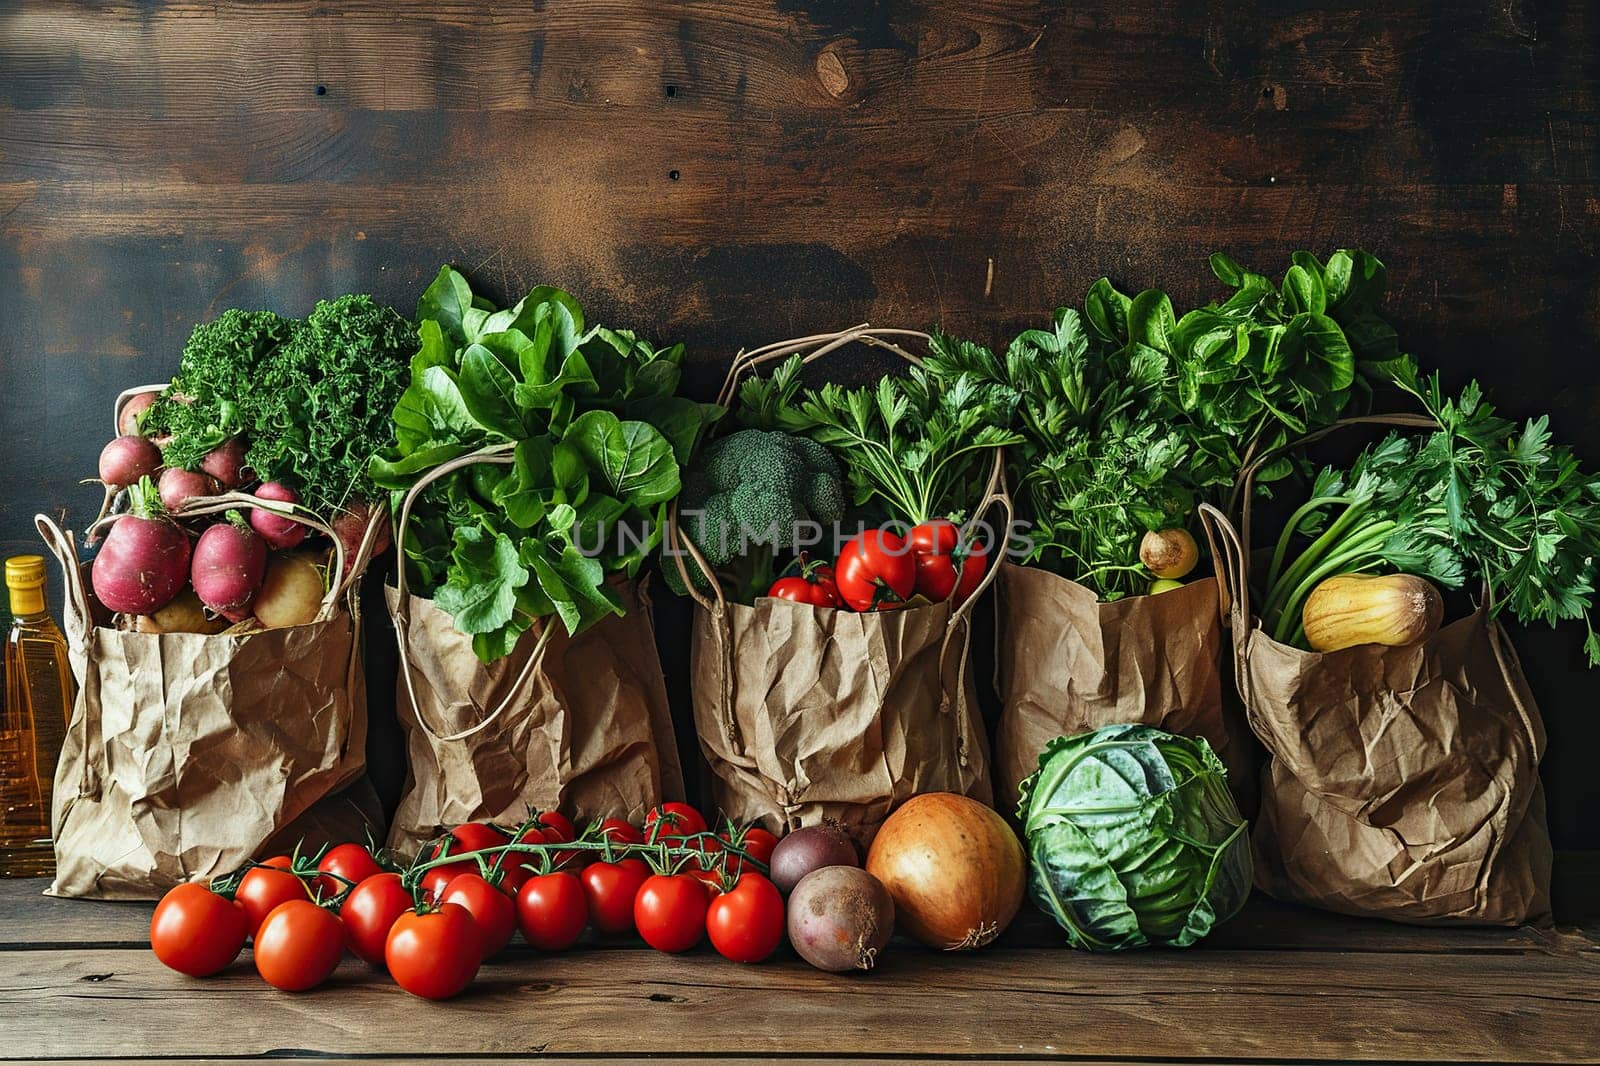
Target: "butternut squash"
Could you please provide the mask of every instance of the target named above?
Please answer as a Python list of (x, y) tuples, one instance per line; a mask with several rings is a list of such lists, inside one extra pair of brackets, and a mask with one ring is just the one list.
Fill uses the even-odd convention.
[(1426, 638), (1438, 629), (1444, 616), (1441, 592), (1426, 579), (1408, 574), (1377, 575), (1343, 574), (1329, 577), (1317, 585), (1306, 600), (1302, 613), (1302, 625), (1308, 645), (1317, 652), (1329, 652), (1364, 644), (1392, 646), (1410, 645)]
[(1195, 540), (1187, 530), (1179, 527), (1156, 531), (1147, 531), (1141, 541), (1139, 551), (1140, 560), (1156, 579), (1180, 579), (1188, 575), (1197, 565), (1199, 556)]

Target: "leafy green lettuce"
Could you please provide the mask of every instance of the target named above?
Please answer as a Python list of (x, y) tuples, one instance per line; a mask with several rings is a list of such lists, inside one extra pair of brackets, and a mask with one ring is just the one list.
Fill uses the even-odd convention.
[(426, 487), (413, 510), (410, 527), (397, 533), (418, 590), (450, 615), (484, 662), (506, 656), (535, 619), (555, 615), (572, 635), (623, 609), (622, 597), (606, 581), (611, 574), (634, 576), (661, 539), (667, 508), (680, 490), (680, 471), (722, 409), (676, 395), (684, 352), (681, 345), (658, 349), (627, 331), (585, 326), (583, 311), (569, 294), (549, 287), (536, 288), (511, 308), (500, 309), (473, 293), (464, 276), (445, 266), (418, 302), (420, 349), (412, 360), (410, 383), (393, 408), (395, 446), (376, 457), (369, 468), (374, 482), (391, 490), (396, 516), (406, 490), (444, 463), (478, 452), (491, 460), (456, 469)]
[(1022, 784), (1019, 810), (1030, 859), (1029, 895), (1064, 928), (1073, 947), (1090, 950), (1115, 950), (1152, 945), (1188, 947), (1240, 910), (1250, 891), (1254, 871), (1246, 825), (1228, 791), (1224, 768), (1205, 740), (1177, 736), (1145, 726), (1119, 725), (1053, 741), (1041, 755), (1039, 770)]

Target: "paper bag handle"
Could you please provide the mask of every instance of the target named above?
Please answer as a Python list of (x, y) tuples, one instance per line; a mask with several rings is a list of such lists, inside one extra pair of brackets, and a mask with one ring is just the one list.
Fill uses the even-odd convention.
[[(1015, 509), (1006, 487), (1004, 450), (997, 449), (984, 496), (973, 513), (975, 519), (985, 514), (994, 506), (998, 506), (1004, 516), (1004, 526), (997, 535), (997, 542), (988, 555), (986, 573), (968, 597), (952, 611), (940, 648), (938, 667), (941, 692), (940, 711), (947, 714), (954, 712), (954, 699), (945, 683), (947, 655), (958, 627), (962, 635), (956, 673), (956, 693), (964, 693), (967, 681), (966, 672), (970, 659), (971, 625), (967, 617), (975, 604), (996, 579), (1009, 541)], [(958, 739), (957, 757), (963, 768), (969, 765), (970, 740), (967, 714), (954, 714)]]
[(1241, 471), (1232, 495), (1238, 502), (1237, 511), (1241, 517), (1240, 533), (1247, 566), (1251, 541), (1251, 520), (1255, 477), (1263, 466), (1285, 453), (1308, 445), (1349, 427), (1367, 425), (1434, 430), (1440, 428), (1438, 422), (1432, 416), (1401, 412), (1397, 413), (1356, 416), (1342, 419), (1280, 447), (1269, 450), (1246, 465)]
[[(113, 410), (113, 436), (121, 436), (120, 425), (122, 411), (129, 401), (136, 396), (153, 392), (160, 393), (169, 388), (169, 383), (134, 386), (124, 390), (114, 399)], [(123, 489), (106, 484), (100, 507), (91, 527), (109, 515), (115, 499)], [(88, 543), (93, 543), (93, 538), (86, 535)]]
[[(748, 351), (742, 350), (736, 355), (724, 379), (716, 401), (723, 407), (731, 407), (743, 376), (762, 366), (800, 353), (802, 364), (809, 364), (852, 343), (858, 342), (890, 352), (914, 366), (920, 366), (923, 360), (897, 343), (896, 338), (914, 339), (926, 345), (932, 342), (931, 335), (919, 330), (871, 327), (867, 322), (847, 329), (776, 342)], [(727, 603), (719, 582), (708, 563), (691, 538), (681, 535), (677, 504), (675, 500), (670, 512), (666, 534), (668, 552), (688, 593), (704, 609), (719, 615), (726, 609)], [(986, 495), (974, 513), (979, 514), (1004, 497), (1009, 533), (1012, 510), (1003, 483), (1004, 450), (996, 448), (994, 469), (985, 491)], [(713, 592), (711, 598), (701, 592), (691, 578), (684, 560), (685, 555), (692, 559)], [(992, 581), (994, 565), (969, 601), (975, 600)], [(952, 633), (961, 612), (952, 615), (950, 629)], [(992, 493), (998, 476), (1001, 498)]]
[(394, 536), (397, 553), (396, 603), (389, 612), (396, 631), (399, 653), (399, 672), (411, 711), (420, 728), (435, 742), (446, 743), (466, 739), (487, 728), (499, 718), (540, 668), (550, 640), (555, 630), (545, 619), (536, 623), (540, 629), (536, 644), (528, 659), (498, 704), (476, 724), (460, 731), (441, 733), (428, 722), (416, 697), (409, 651), (409, 597), (407, 585), (407, 561), (404, 544), (413, 505), (424, 489), (443, 477), (460, 469), (482, 463), (508, 465), (514, 462), (515, 443), (507, 443), (489, 446), (445, 462), (425, 473), (404, 494), (395, 526)]
[[(741, 350), (734, 358), (718, 394), (717, 403), (725, 408), (731, 407), (743, 377), (760, 366), (802, 353), (802, 364), (809, 364), (854, 342), (859, 342), (891, 352), (914, 366), (922, 364), (921, 358), (904, 349), (891, 338), (914, 338), (927, 345), (932, 337), (923, 331), (872, 327), (866, 322), (847, 329), (772, 343), (749, 351)], [(681, 535), (676, 500), (670, 510), (666, 533), (668, 552), (688, 593), (701, 607), (720, 616), (727, 604), (720, 583), (692, 539)], [(701, 592), (690, 577), (684, 558), (685, 554), (691, 557), (713, 591), (714, 600)]]
[(127, 403), (138, 396), (150, 393), (161, 393), (170, 387), (170, 381), (162, 383), (136, 386), (125, 389), (116, 396), (113, 406), (113, 433), (120, 436), (120, 425), (122, 412)]
[[(1218, 571), (1219, 603), (1223, 616), (1230, 620), (1236, 667), (1235, 682), (1249, 714), (1253, 702), (1249, 690), (1249, 675), (1244, 659), (1252, 621), (1250, 580), (1251, 558), (1251, 522), (1255, 477), (1264, 465), (1286, 452), (1315, 442), (1348, 427), (1366, 425), (1421, 429), (1438, 429), (1438, 423), (1432, 416), (1403, 413), (1356, 416), (1342, 419), (1280, 447), (1269, 450), (1248, 460), (1235, 483), (1229, 504), (1237, 504), (1241, 523), (1237, 528), (1223, 511), (1206, 502), (1197, 508), (1202, 527)], [(1485, 595), (1492, 600), (1492, 592), (1485, 584)]]

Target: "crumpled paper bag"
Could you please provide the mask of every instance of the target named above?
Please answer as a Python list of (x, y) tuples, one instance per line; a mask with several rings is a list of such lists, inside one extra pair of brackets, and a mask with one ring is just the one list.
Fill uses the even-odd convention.
[(346, 610), (320, 622), (242, 635), (146, 634), (94, 626), (85, 643), (74, 641), (69, 655), (80, 687), (55, 779), (53, 826), (57, 874), (48, 894), (112, 899), (157, 899), (174, 884), (226, 874), (254, 856), (270, 838), (289, 836), (296, 819), (362, 775), (365, 763), (365, 683), (361, 666), (359, 614)]
[(1116, 724), (1139, 724), (1206, 739), (1228, 766), (1235, 791), (1255, 775), (1254, 765), (1235, 766), (1225, 723), (1219, 667), (1222, 642), (1217, 580), (1207, 577), (1162, 594), (1102, 602), (1090, 588), (1045, 570), (1006, 562), (999, 569), (996, 685), (1004, 706), (996, 732), (995, 759), (1002, 810), (1015, 811), (1019, 784), (1037, 769), (1041, 752), (1052, 740)]
[(1261, 888), (1277, 896), (1347, 913), (1418, 923), (1519, 924), (1548, 917), (1552, 857), (1538, 767), (1546, 742), (1541, 719), (1511, 643), (1485, 607), (1415, 645), (1395, 648), (1367, 645), (1321, 654), (1285, 646), (1235, 615), (1241, 689), (1252, 727), (1273, 758), (1263, 781), (1262, 810), (1254, 832)]
[[(638, 821), (649, 807), (683, 794), (683, 780), (647, 596), (642, 584), (618, 582), (628, 612), (607, 618), (573, 639), (557, 626), (540, 662), (519, 690), (515, 684), (534, 652), (538, 629), (530, 630), (508, 657), (486, 665), (478, 660), (467, 637), (428, 599), (409, 597), (409, 621), (401, 632), (416, 700), (414, 707), (403, 676), (397, 686), (397, 709), (406, 739), (409, 766), (406, 786), (390, 830), (389, 846), (407, 854), (452, 827), (475, 820), (519, 824), (531, 809), (559, 809), (579, 823), (612, 815)], [(438, 739), (472, 728), (503, 703), (505, 707), (489, 726), (460, 740)], [(398, 607), (398, 592), (385, 589), (392, 612)]]
[(952, 614), (948, 603), (863, 614), (762, 597), (754, 606), (727, 604), (719, 611), (696, 606), (691, 660), (694, 712), (700, 746), (711, 768), (716, 802), (737, 823), (759, 822), (776, 833), (834, 818), (865, 846), (895, 805), (918, 793), (949, 790), (991, 803), (987, 745), (972, 680), (966, 669), (968, 623), (962, 619), (941, 671), (941, 652)]

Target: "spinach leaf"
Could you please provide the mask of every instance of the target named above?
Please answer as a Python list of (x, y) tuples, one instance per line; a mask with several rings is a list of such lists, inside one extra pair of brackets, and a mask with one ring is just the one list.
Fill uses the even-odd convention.
[(466, 348), (462, 356), (460, 378), (460, 397), (474, 422), (488, 432), (512, 440), (520, 438), (525, 431), (514, 396), (517, 382), (500, 358), (482, 343), (474, 342)]
[(394, 445), (371, 459), (370, 475), (393, 493), (395, 505), (417, 480), (442, 464), (490, 444), (514, 441), (511, 463), (468, 465), (437, 480), (419, 496), (403, 540), (417, 591), (451, 614), (484, 661), (505, 656), (537, 619), (554, 617), (573, 635), (624, 609), (622, 597), (610, 583), (612, 575), (633, 576), (660, 539), (665, 507), (680, 491), (680, 471), (722, 409), (677, 396), (683, 347), (656, 348), (628, 331), (585, 326), (583, 311), (570, 295), (542, 286), (503, 311), (472, 291), (464, 278), (446, 266), (418, 303), (420, 349), (412, 361), (412, 380), (393, 406)]
[(600, 477), (611, 494), (634, 505), (645, 506), (673, 499), (679, 491), (679, 469), (670, 445), (660, 433), (647, 423), (621, 420), (609, 411), (595, 410), (585, 413), (572, 423), (565, 438)]

